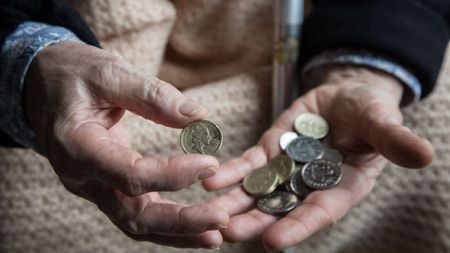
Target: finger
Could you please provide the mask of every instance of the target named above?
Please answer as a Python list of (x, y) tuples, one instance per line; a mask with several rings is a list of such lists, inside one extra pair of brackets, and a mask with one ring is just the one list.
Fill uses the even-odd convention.
[(275, 216), (264, 213), (256, 209), (249, 211), (249, 212), (231, 217), (230, 221), (227, 228), (221, 231), (223, 236), (226, 241), (230, 242), (245, 241), (257, 239), (259, 237), (260, 237), (267, 228), (279, 219)]
[(380, 170), (384, 165), (380, 163), (373, 168), (356, 168), (343, 164), (343, 175), (342, 180), (337, 187), (323, 191), (316, 191), (312, 193), (295, 209), (286, 216), (266, 229), (263, 235), (263, 242), (266, 248), (271, 251), (276, 251), (291, 247), (307, 238), (320, 230), (336, 223), (340, 219), (357, 203), (372, 190), (375, 182), (376, 176), (366, 170)]
[(245, 193), (241, 186), (230, 191), (225, 194), (218, 196), (208, 201), (207, 203), (221, 207), (224, 210), (231, 216), (244, 212), (248, 210), (253, 206), (255, 202), (255, 198), (252, 197)]
[(369, 107), (364, 115), (364, 129), (362, 137), (367, 139), (368, 143), (372, 145), (378, 152), (391, 161), (400, 166), (411, 168), (419, 168), (424, 167), (430, 164), (434, 158), (434, 152), (433, 147), (429, 141), (418, 136), (406, 127), (402, 125), (401, 113), (397, 108), (393, 108), (380, 103)]
[(229, 216), (222, 208), (208, 204), (201, 204), (190, 206), (184, 206), (176, 204), (154, 203), (148, 203), (140, 213), (130, 213), (122, 217), (118, 217), (118, 218), (128, 231), (134, 234), (143, 234), (154, 233), (166, 235), (178, 234), (179, 235), (198, 233), (210, 230), (216, 230), (226, 228), (229, 222)]
[(233, 159), (222, 165), (217, 172), (215, 176), (206, 179), (202, 181), (203, 187), (207, 190), (211, 191), (221, 189), (237, 183), (246, 175), (252, 170), (260, 167), (267, 163), (267, 157), (262, 146), (256, 146), (249, 149), (242, 154), (242, 156)]
[(195, 248), (218, 249), (222, 245), (223, 239), (221, 233), (218, 231), (207, 231), (207, 232), (191, 235), (176, 236), (172, 235), (170, 236), (153, 234), (144, 236), (140, 236), (140, 239), (134, 238), (135, 240), (148, 241), (158, 244), (162, 245), (166, 245), (179, 248)]
[(211, 156), (201, 155), (183, 155), (171, 157), (161, 157), (157, 158), (147, 157), (143, 157), (137, 152), (128, 147), (115, 142), (111, 140), (106, 129), (95, 123), (84, 123), (72, 136), (77, 154), (73, 155), (79, 158), (85, 166), (90, 168), (91, 177), (97, 178), (109, 185), (131, 196), (136, 196), (151, 191), (169, 190), (170, 191), (179, 190), (207, 177), (214, 175), (218, 167), (218, 163), (217, 159)]
[[(336, 205), (336, 201), (339, 201), (342, 197), (339, 192), (335, 191), (319, 192), (315, 192), (312, 194), (320, 194), (320, 196), (311, 201), (306, 201), (286, 216), (271, 226), (267, 228), (263, 235), (263, 242), (266, 248), (271, 251), (276, 251), (291, 247), (307, 238), (318, 231), (333, 224), (347, 212), (350, 206), (342, 204)], [(338, 209), (332, 209), (332, 207), (338, 207)]]
[(221, 233), (218, 231), (208, 231), (201, 233), (189, 235), (167, 235), (153, 234), (139, 235), (133, 234), (121, 228), (120, 224), (119, 224), (113, 220), (111, 221), (125, 234), (129, 237), (137, 241), (146, 241), (158, 244), (163, 245), (180, 248), (198, 248), (215, 249), (219, 248), (222, 244), (223, 240)]
[(206, 107), (199, 103), (184, 96), (181, 92), (171, 85), (155, 77), (150, 77), (121, 58), (116, 56), (108, 56), (103, 61), (103, 63), (93, 70), (89, 78), (89, 83), (93, 83), (97, 93), (95, 94), (103, 94), (104, 99), (113, 104), (120, 107), (125, 108), (150, 120), (172, 127), (182, 127), (196, 119), (205, 118), (207, 113)]
[(95, 180), (87, 182), (83, 185), (84, 192), (80, 195), (95, 203), (99, 208), (104, 213), (124, 230), (131, 234), (136, 235), (158, 234), (163, 235), (183, 235), (200, 233), (211, 230), (217, 230), (227, 227), (229, 220), (229, 215), (223, 209), (218, 206), (204, 203), (195, 205), (188, 206), (175, 203), (165, 199), (161, 199), (156, 192), (149, 193), (136, 197), (131, 197), (117, 190), (107, 186)]

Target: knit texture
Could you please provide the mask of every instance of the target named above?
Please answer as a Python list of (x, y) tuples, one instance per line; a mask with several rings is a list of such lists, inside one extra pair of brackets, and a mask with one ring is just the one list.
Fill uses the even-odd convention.
[[(261, 15), (270, 15), (270, 6), (264, 1), (251, 0), (241, 1), (191, 0), (188, 7), (183, 0), (170, 2), (159, 0), (146, 1), (92, 0), (73, 3), (83, 14), (107, 50), (123, 55), (127, 59), (150, 73), (160, 72), (162, 77), (181, 87), (192, 87), (184, 90), (184, 94), (207, 105), (209, 112), (209, 119), (220, 126), (224, 135), (224, 144), (218, 155), (220, 161), (225, 161), (253, 145), (269, 125), (271, 71), (270, 66), (271, 30), (269, 17), (255, 18)], [(309, 238), (297, 247), (297, 252), (308, 253), (439, 253), (450, 252), (450, 122), (450, 54), (441, 74), (437, 90), (423, 102), (404, 109), (405, 123), (420, 135), (430, 139), (436, 150), (437, 157), (433, 164), (424, 170), (408, 170), (389, 164), (380, 176), (374, 190), (346, 216), (335, 225)], [(0, 252), (87, 252), (135, 253), (150, 252), (212, 252), (208, 250), (175, 249), (129, 239), (121, 232), (92, 204), (66, 191), (46, 159), (29, 150), (0, 148)], [(128, 113), (122, 121), (129, 132), (133, 147), (145, 155), (173, 155), (182, 153), (179, 140), (181, 130), (166, 128)], [(162, 194), (181, 203), (197, 203), (212, 197), (216, 193), (207, 193), (197, 184), (183, 191)], [(260, 242), (224, 244), (220, 252), (249, 253), (264, 252)], [(182, 26), (190, 22), (193, 35), (179, 34)], [(250, 47), (249, 34), (253, 34), (259, 38), (255, 48)], [(215, 19), (228, 19), (230, 23), (218, 24), (221, 30), (215, 31)], [(203, 20), (201, 15), (210, 13), (210, 3), (216, 7), (216, 13)], [(150, 17), (157, 4), (160, 8), (160, 17)], [(223, 15), (237, 7), (235, 14), (219, 18), (215, 15)], [(238, 20), (249, 15), (254, 17), (251, 22)], [(227, 49), (228, 44), (222, 40), (228, 37), (234, 46)], [(219, 52), (222, 47), (214, 47), (214, 41), (225, 47), (224, 52)], [(170, 53), (177, 52), (181, 60), (177, 61)], [(261, 10), (254, 10), (249, 7), (252, 2)], [(210, 62), (210, 71), (202, 70)], [(251, 29), (246, 34), (238, 29)], [(166, 43), (168, 45), (165, 58), (163, 58)], [(155, 4), (149, 7), (143, 2)], [(250, 54), (244, 54), (249, 50), (255, 50)], [(214, 61), (222, 59), (222, 64)], [(121, 8), (113, 6), (120, 3)], [(132, 17), (141, 17), (138, 21)]]

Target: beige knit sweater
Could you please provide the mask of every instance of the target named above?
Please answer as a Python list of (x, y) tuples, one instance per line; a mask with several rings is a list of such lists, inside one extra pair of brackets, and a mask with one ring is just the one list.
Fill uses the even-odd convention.
[[(269, 91), (271, 76), (270, 62), (272, 31), (272, 1), (245, 0), (174, 0), (170, 2), (165, 0), (72, 0), (73, 4), (85, 17), (106, 50), (122, 55), (138, 67), (181, 88), (187, 88), (183, 93), (208, 105), (210, 118), (223, 128), (225, 140), (219, 156), (222, 161), (236, 155), (256, 142), (262, 132), (268, 127)], [(404, 110), (406, 124), (420, 135), (428, 137), (436, 148), (437, 158), (429, 168), (421, 171), (410, 171), (389, 165), (381, 175), (372, 193), (336, 225), (314, 236), (297, 246), (297, 252), (313, 253), (415, 253), (450, 252), (450, 56), (448, 56), (436, 92), (425, 101)], [(209, 252), (205, 250), (175, 249), (142, 242), (135, 242), (123, 235), (94, 205), (71, 194), (64, 189), (46, 160), (29, 150), (0, 148), (0, 252), (137, 252)], [(180, 130), (165, 128), (129, 114), (124, 120), (136, 149), (146, 155), (170, 155), (182, 153), (178, 143)], [(198, 202), (212, 196), (197, 185), (186, 190), (164, 194), (183, 203)], [(264, 252), (259, 242), (224, 244), (221, 252)]]

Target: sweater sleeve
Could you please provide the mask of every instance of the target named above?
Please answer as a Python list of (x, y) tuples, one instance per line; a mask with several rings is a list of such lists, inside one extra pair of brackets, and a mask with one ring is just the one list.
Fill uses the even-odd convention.
[(418, 78), (422, 91), (421, 98), (427, 96), (434, 88), (441, 66), (450, 35), (450, 1), (446, 0), (338, 0), (331, 1), (324, 0), (316, 0), (313, 12), (305, 20), (302, 39), (301, 68), (314, 57), (326, 51), (348, 48), (365, 50), (389, 57), (407, 69)]
[(13, 140), (17, 143), (22, 146), (36, 149), (35, 142), (35, 136), (26, 119), (23, 107), (23, 92), (25, 77), (29, 67), (34, 58), (38, 53), (49, 45), (65, 41), (80, 42), (78, 38), (70, 31), (62, 27), (50, 26), (42, 23), (32, 22), (25, 22), (20, 25), (6, 38), (1, 49), (0, 58), (0, 69), (3, 69), (0, 73), (0, 130), (7, 134)]
[(81, 40), (88, 44), (99, 47), (99, 44), (93, 33), (78, 12), (65, 0), (2, 0), (0, 3), (0, 44), (2, 44), (7, 36), (14, 31), (16, 27), (27, 21), (32, 21), (44, 23), (51, 26), (58, 26), (63, 27), (73, 32)]
[[(0, 45), (4, 44), (7, 37), (15, 31), (18, 26), (28, 21), (35, 21), (47, 24), (51, 26), (57, 26), (65, 28), (69, 31), (73, 32), (80, 40), (88, 44), (99, 47), (99, 44), (93, 33), (76, 10), (71, 7), (66, 0), (2, 0), (0, 3)], [(20, 143), (2, 130), (0, 130), (0, 146), (15, 147), (21, 147), (24, 143)], [(8, 87), (0, 87), (4, 90), (8, 90)], [(0, 83), (0, 85), (6, 85), (6, 83)], [(17, 108), (17, 110), (21, 109), (23, 108)], [(3, 54), (4, 56), (8, 54)]]

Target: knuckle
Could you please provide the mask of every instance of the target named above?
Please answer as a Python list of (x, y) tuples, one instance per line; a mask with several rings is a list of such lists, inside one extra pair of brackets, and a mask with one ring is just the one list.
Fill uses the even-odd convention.
[(172, 167), (174, 172), (170, 174), (167, 168), (171, 168), (171, 158), (162, 158), (164, 157), (157, 159), (157, 163), (155, 167), (157, 170), (157, 174), (161, 174), (158, 177), (165, 180), (160, 180), (160, 185), (154, 186), (158, 189), (164, 189), (168, 191), (176, 191), (180, 190), (184, 188), (189, 184), (185, 183), (191, 178), (185, 174), (185, 172)]
[(124, 64), (124, 60), (118, 56), (112, 55), (106, 55), (94, 63), (90, 68), (94, 73), (96, 73), (102, 77), (105, 77), (112, 78), (112, 74), (116, 73), (118, 69), (122, 68)]
[(117, 76), (124, 70), (126, 65), (126, 61), (122, 58), (116, 55), (108, 54), (93, 62), (87, 69), (87, 78), (89, 83), (91, 84), (90, 87), (104, 92), (107, 94), (111, 94), (119, 88), (119, 84)]
[(174, 94), (174, 90), (169, 84), (154, 77), (153, 77), (146, 79), (144, 86), (144, 92), (145, 100), (149, 102), (150, 104), (155, 105), (161, 104), (163, 103), (167, 103), (169, 98)]
[(144, 193), (144, 188), (141, 181), (139, 177), (136, 173), (130, 172), (128, 168), (128, 172), (123, 173), (120, 178), (121, 178), (121, 188), (122, 190), (126, 195), (134, 197), (134, 196), (138, 196)]

